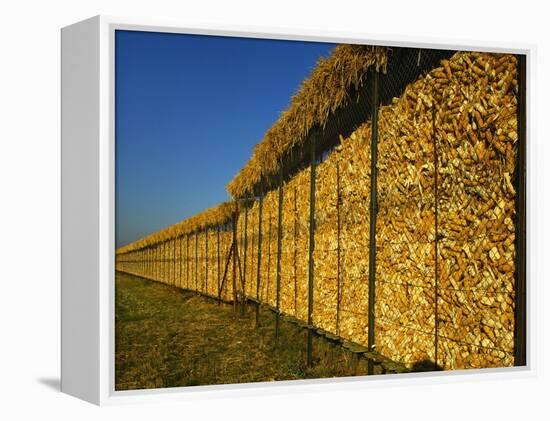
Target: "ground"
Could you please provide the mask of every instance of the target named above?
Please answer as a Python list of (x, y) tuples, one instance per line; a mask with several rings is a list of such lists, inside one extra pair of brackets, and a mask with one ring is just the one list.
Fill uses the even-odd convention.
[(159, 283), (117, 272), (116, 276), (115, 371), (116, 390), (121, 390), (250, 382), (367, 375), (367, 361), (354, 359), (348, 351), (321, 338), (314, 339), (313, 368), (306, 368), (306, 332), (294, 324), (281, 320), (280, 336), (275, 340), (274, 327), (274, 314), (266, 308), (261, 311), (259, 328), (255, 328), (255, 309), (250, 305), (243, 316), (228, 304), (217, 304), (214, 300)]

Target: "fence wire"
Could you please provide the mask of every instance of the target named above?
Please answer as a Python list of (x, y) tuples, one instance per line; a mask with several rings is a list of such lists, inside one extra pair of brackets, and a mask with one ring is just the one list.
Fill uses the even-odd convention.
[[(445, 369), (506, 366), (513, 365), (517, 346), (516, 327), (516, 235), (516, 196), (509, 192), (519, 144), (510, 140), (517, 127), (517, 89), (505, 91), (501, 84), (517, 63), (515, 56), (419, 49), (394, 48), (386, 72), (379, 77), (380, 106), (373, 111), (378, 112), (377, 211), (374, 216), (369, 209), (373, 98), (369, 89), (349, 92), (359, 98), (345, 109), (337, 110), (325, 127), (312, 130), (302, 149), (317, 145), (314, 196), (310, 194), (311, 167), (307, 165), (308, 151), (292, 151), (294, 163), (298, 153), (304, 159), (281, 175), (282, 203), (279, 207), (278, 183), (270, 180), (271, 191), (260, 191), (261, 197), (244, 198), (236, 225), (218, 226), (117, 257), (117, 269), (228, 301), (248, 299), (268, 306), (279, 312), (307, 322), (309, 305), (313, 304), (312, 326), (365, 346), (368, 342), (369, 311), (373, 314), (376, 350), (387, 357), (411, 366), (423, 362)], [(375, 218), (376, 232), (375, 292), (369, 289), (369, 249), (374, 243), (368, 229), (371, 218)], [(480, 65), (496, 70), (487, 77), (476, 74)], [(309, 229), (313, 223), (315, 244), (310, 244)], [(498, 111), (492, 111), (488, 99), (501, 105)], [(312, 247), (313, 285), (310, 276), (310, 247)], [(374, 294), (375, 308), (369, 309), (369, 294)], [(315, 201), (314, 219), (310, 219), (311, 200)], [(233, 246), (233, 229), (238, 240)]]

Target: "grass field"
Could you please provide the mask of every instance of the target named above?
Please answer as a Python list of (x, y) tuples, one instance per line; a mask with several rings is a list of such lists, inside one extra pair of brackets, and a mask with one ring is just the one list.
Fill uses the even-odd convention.
[(250, 382), (367, 375), (367, 361), (354, 359), (349, 352), (320, 338), (314, 339), (314, 368), (306, 368), (306, 332), (292, 323), (281, 320), (279, 338), (274, 337), (274, 314), (266, 309), (261, 312), (261, 328), (255, 329), (255, 307), (248, 307), (244, 316), (234, 313), (232, 305), (218, 303), (189, 292), (126, 274), (116, 272), (116, 334), (115, 367), (116, 390), (121, 390)]

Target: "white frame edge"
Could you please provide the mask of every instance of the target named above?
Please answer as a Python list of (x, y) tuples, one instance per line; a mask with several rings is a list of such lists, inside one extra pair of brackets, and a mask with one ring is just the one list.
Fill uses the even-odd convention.
[[(531, 336), (536, 321), (533, 297), (536, 286), (531, 277), (531, 263), (534, 243), (531, 229), (534, 213), (531, 194), (534, 183), (533, 156), (535, 150), (532, 121), (535, 46), (522, 44), (513, 45), (479, 41), (443, 40), (397, 37), (383, 37), (366, 33), (323, 32), (293, 28), (276, 28), (188, 23), (146, 18), (135, 19), (103, 16), (98, 16), (62, 29), (62, 289), (62, 391), (99, 405), (198, 399), (234, 396), (238, 397), (259, 395), (348, 389), (472, 381), (472, 376), (490, 380), (532, 377), (536, 375), (535, 338)], [(114, 35), (116, 30), (130, 30), (309, 41), (353, 43), (408, 47), (500, 52), (526, 55), (527, 74), (526, 93), (527, 242), (528, 252), (526, 262), (527, 366), (505, 368), (391, 375), (370, 378), (360, 377), (272, 382), (248, 384), (184, 387), (130, 391), (114, 391), (114, 179), (115, 163), (114, 130)], [(84, 223), (76, 224), (70, 211), (90, 198), (88, 193), (75, 193), (76, 187), (89, 184), (91, 179), (97, 187), (96, 207), (75, 216)], [(91, 73), (69, 66), (75, 54), (81, 56), (86, 42), (98, 42), (88, 47), (86, 59), (93, 70), (97, 69), (97, 93), (84, 87), (81, 82), (96, 80)], [(70, 162), (77, 162), (83, 150), (97, 148), (97, 158), (87, 171), (71, 166)], [(87, 120), (97, 104), (97, 122)], [(83, 264), (90, 268), (90, 272), (81, 277)], [(83, 119), (90, 124), (85, 133), (82, 128)], [(91, 300), (83, 291), (92, 291)], [(97, 46), (98, 56), (91, 54)], [(71, 142), (76, 142), (77, 148), (71, 148)], [(81, 239), (92, 239), (86, 245)]]

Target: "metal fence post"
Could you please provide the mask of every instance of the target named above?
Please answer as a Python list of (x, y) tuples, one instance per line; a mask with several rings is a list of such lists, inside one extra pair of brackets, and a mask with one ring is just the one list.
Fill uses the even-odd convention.
[(186, 289), (188, 290), (190, 289), (189, 272), (189, 261), (190, 263), (189, 254), (189, 239), (190, 235), (188, 232), (186, 235)]
[(271, 209), (268, 214), (267, 220), (268, 222), (268, 248), (267, 250), (268, 254), (267, 259), (268, 257), (267, 266), (267, 277), (266, 294), (266, 298), (265, 300), (269, 306), (269, 302), (270, 294), (269, 296), (270, 288), (270, 284), (271, 262), (271, 241), (272, 235), (271, 237), (272, 229), (272, 223), (271, 219), (272, 219)]
[(232, 278), (233, 296), (233, 306), (235, 313), (237, 310), (237, 284), (236, 280), (237, 274), (237, 203), (235, 200), (235, 208), (233, 212), (232, 225), (232, 234), (233, 242), (232, 240), (233, 254)]
[(518, 55), (518, 83), (519, 93), (517, 110), (518, 114), (518, 154), (517, 158), (516, 183), (517, 198), (516, 203), (516, 238), (517, 264), (515, 278), (515, 312), (514, 335), (514, 366), (523, 366), (527, 365), (526, 352), (526, 252), (527, 247), (526, 238), (527, 234), (526, 193), (526, 158), (527, 154), (526, 135), (526, 55)]
[(217, 228), (217, 280), (217, 287), (218, 301), (218, 305), (220, 302), (220, 298), (219, 300), (220, 294), (220, 282), (221, 278), (220, 265), (220, 225), (218, 225)]
[(283, 164), (281, 160), (280, 167), (279, 181), (278, 192), (278, 222), (277, 245), (277, 256), (276, 279), (276, 313), (275, 336), (278, 337), (279, 333), (280, 307), (280, 292), (281, 270), (282, 237), (282, 218), (283, 196)]
[(195, 292), (198, 293), (198, 230), (195, 230)]
[(181, 234), (179, 237), (179, 288), (183, 288), (182, 272), (183, 260), (183, 238)]
[(205, 230), (205, 237), (206, 235), (205, 242), (205, 292), (208, 296), (208, 262), (209, 258), (208, 253), (208, 239), (209, 231), (207, 227)]
[(175, 286), (176, 284), (176, 237), (174, 237), (172, 242), (173, 244), (173, 254), (172, 252), (173, 258), (173, 262), (172, 266), (173, 268), (172, 281), (172, 285)]
[(309, 253), (308, 276), (308, 315), (307, 354), (307, 366), (312, 368), (313, 329), (312, 331), (313, 303), (314, 279), (314, 247), (315, 217), (315, 190), (316, 168), (316, 135), (315, 133), (311, 135), (310, 156), (310, 201), (309, 224)]
[(247, 298), (246, 291), (246, 277), (247, 259), (248, 237), (248, 200), (245, 201), (244, 224), (244, 241), (243, 248), (244, 246), (243, 260), (244, 258), (243, 265), (243, 303), (242, 312), (244, 316), (246, 301), (247, 301), (246, 296)]
[(163, 258), (163, 281), (164, 283), (168, 283), (167, 272), (167, 267), (166, 250), (167, 242), (168, 241), (164, 240), (163, 243), (162, 260)]
[(294, 244), (293, 262), (294, 270), (294, 315), (297, 316), (297, 295), (298, 297), (297, 290), (297, 230), (298, 226), (297, 207), (297, 189), (298, 188), (294, 187)]
[(161, 276), (161, 260), (160, 262), (161, 256), (161, 243), (156, 242), (155, 247), (155, 277), (157, 282), (160, 282)]
[(147, 279), (150, 279), (150, 246), (148, 245), (145, 250), (146, 252), (145, 257), (146, 255), (146, 266), (145, 270)]
[(341, 290), (341, 212), (340, 214), (341, 207), (340, 184), (340, 170), (339, 163), (337, 160), (336, 165), (336, 181), (337, 199), (336, 203), (337, 211), (337, 292), (336, 315), (336, 335), (339, 336), (340, 332), (340, 312)]
[(259, 203), (259, 207), (258, 214), (259, 212), (258, 221), (258, 252), (257, 271), (256, 298), (257, 302), (256, 309), (256, 328), (259, 327), (260, 303), (260, 272), (261, 268), (262, 236), (262, 220), (263, 198), (263, 181), (260, 181)]
[[(379, 96), (379, 72), (375, 69), (372, 73), (373, 79), (373, 100), (371, 106), (371, 175), (370, 198), (369, 235), (369, 280), (368, 303), (368, 347), (371, 352), (375, 349), (375, 293), (376, 259), (376, 223), (378, 207), (377, 198), (377, 170), (378, 138), (378, 118)], [(373, 374), (373, 363), (371, 359), (368, 360), (368, 374)]]

